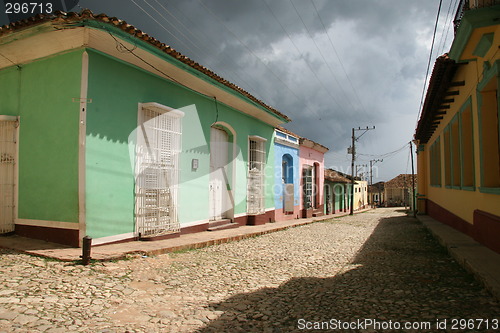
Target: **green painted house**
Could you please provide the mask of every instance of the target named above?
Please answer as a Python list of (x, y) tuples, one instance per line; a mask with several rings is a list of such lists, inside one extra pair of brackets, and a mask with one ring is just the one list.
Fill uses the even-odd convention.
[(351, 186), (351, 180), (346, 177), (342, 173), (332, 169), (325, 169), (324, 176), (324, 196), (325, 200), (324, 205), (324, 212), (326, 215), (340, 213), (349, 211), (350, 199), (349, 193)]
[(61, 13), (49, 16), (39, 16), (0, 28), (0, 176), (1, 182), (0, 213), (0, 233), (11, 233), (76, 246), (81, 245), (81, 239), (88, 234), (96, 244), (136, 239), (164, 238), (226, 225), (261, 224), (274, 219), (274, 173), (274, 127), (290, 120), (286, 116), (221, 77), (125, 22), (105, 15), (83, 13)]

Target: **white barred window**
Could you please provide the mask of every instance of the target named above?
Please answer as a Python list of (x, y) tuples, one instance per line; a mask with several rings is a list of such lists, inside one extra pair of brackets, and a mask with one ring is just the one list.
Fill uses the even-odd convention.
[(249, 140), (248, 179), (247, 198), (247, 206), (248, 214), (261, 214), (265, 212), (264, 197), (264, 172), (266, 156), (265, 147), (265, 139), (252, 136)]
[(15, 202), (14, 198), (15, 194), (15, 179), (16, 157), (16, 135), (18, 123), (16, 117), (12, 116), (2, 116), (0, 118), (0, 234), (8, 233), (14, 231), (15, 227), (14, 222), (14, 216)]
[(141, 237), (157, 236), (174, 232), (179, 232), (180, 227), (177, 215), (177, 198), (179, 175), (179, 155), (181, 148), (182, 125), (181, 120), (184, 114), (180, 111), (171, 109), (156, 103), (147, 103), (140, 106), (139, 123), (137, 134), (136, 159), (136, 210), (135, 208), (137, 232)]

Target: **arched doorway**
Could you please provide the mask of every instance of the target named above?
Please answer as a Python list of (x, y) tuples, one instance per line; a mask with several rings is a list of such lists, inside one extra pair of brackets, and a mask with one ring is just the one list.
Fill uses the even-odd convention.
[(289, 154), (284, 154), (282, 158), (282, 183), (283, 189), (282, 187), (283, 199), (283, 211), (286, 215), (286, 213), (293, 213), (294, 209), (294, 192), (293, 173), (294, 175), (293, 169), (294, 169), (292, 156)]
[(209, 217), (211, 221), (229, 218), (233, 207), (230, 192), (231, 185), (231, 181), (229, 162), (232, 158), (232, 146), (231, 137), (224, 127), (217, 125), (211, 126), (210, 141), (210, 165), (209, 188)]

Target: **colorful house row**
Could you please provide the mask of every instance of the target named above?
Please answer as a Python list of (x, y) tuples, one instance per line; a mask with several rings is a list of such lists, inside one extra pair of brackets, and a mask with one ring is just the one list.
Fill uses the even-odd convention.
[(328, 148), (309, 139), (301, 137), (279, 126), (275, 131), (275, 137), (274, 139), (275, 147), (275, 220), (277, 221), (323, 215), (324, 199), (323, 187), (324, 181), (324, 155), (328, 150)]
[(449, 53), (441, 56), (436, 60), (415, 135), (418, 146), (418, 212), (426, 214), (474, 238), (479, 242), (500, 253), (500, 134), (500, 96), (499, 92), (500, 78), (500, 24), (498, 20), (500, 13), (500, 6), (497, 1), (461, 1), (456, 17), (456, 33)]
[(185, 233), (250, 224), (260, 224), (282, 219), (320, 214), (323, 203), (323, 155), (327, 148), (275, 128), (291, 119), (242, 89), (125, 22), (105, 15), (84, 11), (46, 16), (41, 15), (0, 28), (0, 177), (1, 181), (0, 212), (0, 234), (14, 232), (20, 235), (75, 246), (87, 235), (93, 238), (93, 244), (104, 244), (118, 241), (172, 237)]

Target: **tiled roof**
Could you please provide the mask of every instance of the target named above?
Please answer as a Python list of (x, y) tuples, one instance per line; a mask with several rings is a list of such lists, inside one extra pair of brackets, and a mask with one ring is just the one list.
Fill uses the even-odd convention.
[(369, 186), (368, 188), (368, 192), (372, 193), (376, 192), (378, 193), (380, 191), (384, 191), (385, 183), (386, 182), (381, 181)]
[(447, 94), (458, 66), (453, 59), (449, 58), (448, 54), (444, 54), (436, 59), (424, 102), (421, 115), (415, 132), (415, 139), (418, 139), (422, 143), (427, 143), (433, 134), (438, 125), (449, 107), (450, 99)]
[(348, 183), (352, 182), (347, 178), (343, 176), (340, 172), (330, 169), (325, 169), (324, 173), (325, 175), (324, 176), (325, 180), (326, 180), (337, 183)]
[[(412, 175), (410, 174), (401, 174), (396, 177), (392, 179), (389, 181), (385, 182), (385, 188), (408, 188), (412, 187)], [(414, 175), (415, 182), (415, 186), (417, 182), (417, 175)]]
[(276, 129), (282, 132), (295, 137), (300, 139), (301, 137), (297, 134), (289, 130), (288, 130), (281, 126), (276, 126)]
[(268, 110), (274, 114), (288, 121), (292, 120), (282, 113), (258, 99), (240, 87), (230, 82), (219, 76), (212, 71), (173, 49), (173, 48), (152, 37), (124, 21), (114, 17), (110, 17), (105, 14), (94, 15), (92, 11), (85, 9), (79, 13), (73, 12), (67, 12), (57, 11), (52, 14), (41, 14), (16, 22), (6, 25), (0, 27), (0, 37), (25, 28), (51, 21), (57, 23), (65, 22), (70, 23), (84, 22), (89, 20), (93, 20), (112, 25), (131, 35), (148, 43), (156, 47), (168, 55), (189, 66), (216, 81), (235, 91)]
[(304, 137), (300, 137), (299, 140), (300, 145), (304, 145), (308, 147), (312, 148), (321, 152), (326, 152), (330, 149), (314, 141)]
[(301, 136), (289, 130), (288, 130), (281, 126), (277, 126), (276, 129), (285, 133), (296, 137), (299, 138), (300, 145), (307, 141), (308, 142), (309, 142), (311, 147), (320, 151), (324, 151), (325, 152), (329, 150), (327, 147), (307, 138)]

